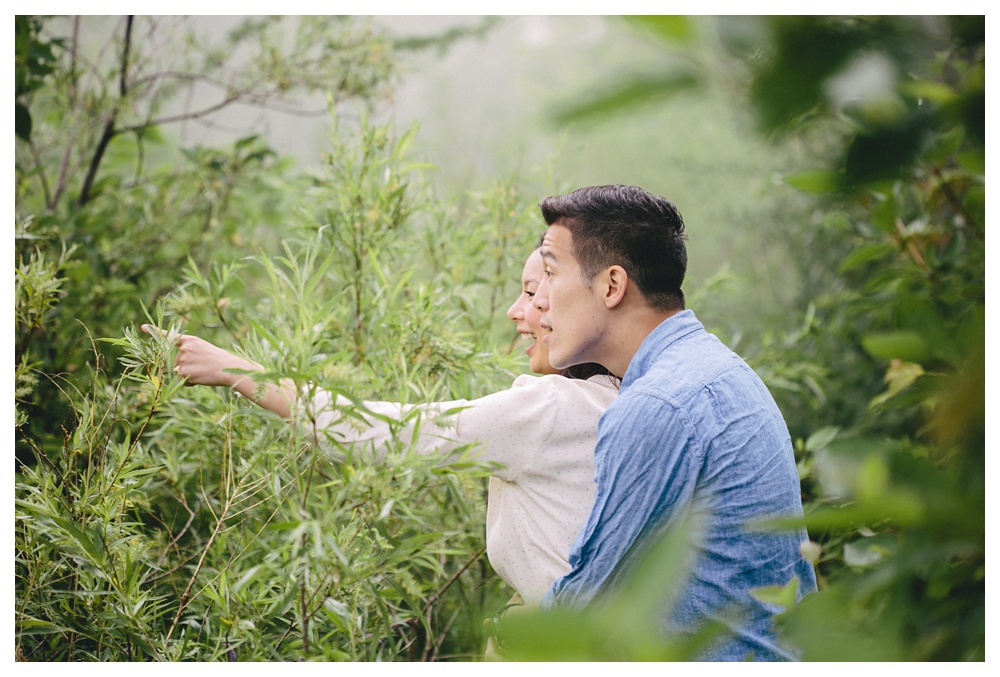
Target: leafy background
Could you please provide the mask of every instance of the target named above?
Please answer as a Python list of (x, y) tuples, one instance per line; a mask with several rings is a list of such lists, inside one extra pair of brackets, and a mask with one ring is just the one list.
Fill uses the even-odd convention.
[[(248, 17), (219, 28), (188, 17), (15, 17), (15, 653), (17, 660), (479, 660), (485, 642), (482, 624), (510, 595), (483, 557), (484, 468), (414, 456), (403, 425), (383, 464), (371, 464), (364, 449), (316, 447), (303, 432), (222, 391), (182, 388), (170, 371), (172, 336), (152, 340), (136, 330), (141, 321), (197, 333), (265, 364), (268, 379), (291, 378), (359, 398), (418, 401), (479, 395), (505, 386), (526, 368), (504, 316), (522, 260), (540, 230), (537, 199), (587, 183), (633, 182), (677, 200), (691, 231), (688, 299), (705, 323), (755, 366), (783, 408), (795, 445), (820, 591), (794, 606), (790, 589), (758, 591), (789, 608), (779, 619), (782, 635), (809, 660), (983, 660), (985, 656), (985, 17), (471, 17), (441, 26), (363, 17)], [(683, 641), (651, 633), (656, 602), (680, 581), (682, 530), (668, 539), (603, 613), (511, 619), (511, 659), (685, 660), (712, 632)], [(288, 128), (263, 111), (296, 111)]]

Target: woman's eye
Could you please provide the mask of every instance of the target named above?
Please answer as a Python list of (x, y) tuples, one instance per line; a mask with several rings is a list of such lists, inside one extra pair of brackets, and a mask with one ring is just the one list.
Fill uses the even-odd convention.
[(534, 297), (535, 296), (535, 292), (524, 291), (525, 295), (530, 299)]

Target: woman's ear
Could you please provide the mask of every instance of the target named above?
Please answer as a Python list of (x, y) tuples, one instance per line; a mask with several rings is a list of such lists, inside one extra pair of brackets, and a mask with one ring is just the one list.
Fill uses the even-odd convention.
[(605, 304), (608, 309), (614, 308), (620, 304), (624, 298), (629, 282), (628, 274), (620, 265), (613, 265), (604, 271), (606, 285), (604, 299)]

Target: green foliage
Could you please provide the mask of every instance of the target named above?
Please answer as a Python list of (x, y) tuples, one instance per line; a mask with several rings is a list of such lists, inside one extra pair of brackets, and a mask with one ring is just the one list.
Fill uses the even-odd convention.
[[(788, 608), (779, 618), (779, 632), (809, 660), (983, 660), (985, 656), (985, 317), (984, 17), (792, 17), (629, 19), (658, 36), (683, 66), (667, 66), (666, 83), (682, 71), (697, 87), (720, 77), (738, 85), (763, 134), (777, 143), (796, 144), (812, 153), (814, 168), (789, 175), (786, 183), (816, 200), (813, 222), (785, 230), (776, 219), (772, 239), (790, 237), (801, 246), (788, 263), (800, 281), (793, 320), (785, 326), (736, 326), (720, 332), (761, 374), (785, 413), (795, 444), (806, 514), (802, 521), (777, 523), (778, 527), (806, 526), (812, 536), (803, 553), (816, 565), (821, 590), (792, 605), (787, 590), (759, 591)], [(566, 657), (555, 645), (576, 646), (561, 628), (533, 626), (529, 658)], [(589, 639), (620, 636), (598, 609), (560, 621)], [(564, 115), (600, 117), (637, 101), (600, 93)], [(631, 628), (612, 654), (581, 650), (574, 655), (604, 660), (644, 658), (627, 639), (643, 643), (644, 632)], [(731, 291), (725, 270), (689, 296), (696, 311)], [(653, 586), (625, 592), (627, 606), (640, 607)], [(619, 93), (652, 81), (641, 75), (616, 82)], [(717, 44), (735, 58), (725, 63), (711, 48)]]
[[(812, 19), (798, 17), (773, 21), (775, 46), (755, 76), (756, 107), (763, 127), (782, 136), (829, 127), (841, 151), (830, 154), (833, 166), (789, 179), (790, 185), (821, 195), (825, 212), (808, 265), (822, 268), (825, 291), (813, 299), (815, 330), (801, 336), (783, 360), (822, 365), (822, 401), (804, 410), (792, 399), (781, 399), (797, 442), (808, 512), (804, 523), (823, 550), (817, 561), (822, 589), (785, 614), (781, 627), (810, 660), (982, 660), (984, 656), (985, 447), (985, 251), (984, 172), (969, 157), (982, 157), (983, 43), (975, 40), (977, 22), (942, 18)], [(856, 82), (882, 68), (891, 76), (871, 91)], [(840, 40), (839, 57), (831, 59), (823, 48), (827, 38)], [(816, 80), (810, 88), (795, 86), (806, 75)], [(785, 94), (777, 99), (761, 94), (778, 88)], [(853, 91), (854, 98), (837, 98), (837, 92)], [(822, 62), (822, 72), (808, 69)]]
[[(66, 394), (78, 417), (56, 457), (33, 445), (38, 463), (23, 465), (17, 483), (18, 647), (29, 660), (426, 660), (477, 657), (483, 644), (481, 619), (506, 594), (483, 558), (484, 469), (461, 459), (448, 463), (413, 452), (418, 440), (405, 431), (408, 419), (392, 423), (395, 434), (382, 463), (372, 463), (366, 450), (328, 440), (315, 445), (304, 419), (287, 423), (228, 392), (183, 387), (170, 370), (173, 341), (182, 327), (235, 349), (265, 366), (260, 382), (290, 379), (307, 389), (321, 387), (357, 402), (344, 416), (356, 415), (362, 397), (406, 401), (467, 397), (509, 386), (515, 364), (496, 355), (497, 335), (464, 333), (456, 307), (475, 306), (476, 285), (452, 283), (452, 256), (466, 251), (444, 247), (420, 222), (420, 165), (407, 159), (408, 133), (394, 140), (386, 127), (365, 125), (352, 140), (335, 142), (326, 169), (312, 178), (308, 200), (289, 225), (280, 255), (259, 254), (239, 262), (215, 262), (204, 272), (189, 258), (181, 285), (156, 306), (156, 317), (135, 318), (120, 337), (104, 341), (121, 350), (122, 375), (114, 382), (103, 369), (89, 380), (100, 390), (87, 399)], [(410, 257), (424, 245), (449, 255), (415, 275)], [(132, 329), (139, 320), (172, 329), (163, 337), (143, 338)], [(525, 208), (512, 185), (506, 208), (482, 204), (483, 212)], [(505, 259), (496, 274), (516, 278)], [(86, 626), (91, 614), (108, 619), (103, 625)]]
[[(193, 332), (265, 365), (262, 382), (284, 379), (348, 396), (344, 416), (357, 416), (363, 398), (414, 402), (476, 396), (507, 385), (518, 366), (505, 313), (523, 260), (540, 233), (537, 209), (518, 181), (505, 180), (446, 205), (428, 198), (423, 164), (410, 159), (414, 130), (395, 135), (360, 112), (352, 130), (335, 113), (330, 153), (320, 172), (301, 177), (253, 136), (221, 149), (176, 147), (168, 138), (167, 103), (184, 88), (170, 73), (227, 72), (227, 102), (277, 100), (296, 91), (331, 88), (331, 102), (376, 96), (395, 70), (387, 42), (347, 17), (302, 23), (289, 47), (275, 18), (249, 20), (218, 45), (187, 33), (183, 49), (158, 48), (155, 19), (122, 20), (97, 40), (110, 49), (88, 56), (59, 18), (16, 17), (15, 411), (15, 651), (23, 660), (434, 660), (478, 657), (484, 642), (482, 623), (508, 596), (482, 556), (483, 467), (419, 456), (402, 420), (383, 464), (369, 463), (366, 450), (312, 443), (302, 420), (288, 424), (227, 391), (184, 387), (171, 373), (172, 344), (180, 330)], [(781, 634), (810, 660), (983, 660), (985, 653), (985, 223), (984, 21), (982, 17), (632, 17), (677, 56), (663, 77), (637, 76), (564, 113), (585, 119), (723, 81), (755, 115), (762, 133), (811, 157), (811, 169), (790, 171), (785, 183), (811, 200), (813, 217), (791, 226), (776, 213), (771, 239), (792, 241), (796, 253), (754, 291), (791, 299), (783, 322), (723, 325), (720, 333), (760, 371), (786, 415), (795, 445), (811, 541), (803, 550), (818, 568), (820, 591), (791, 606), (788, 589), (758, 591), (789, 610), (779, 618)], [(680, 582), (682, 530), (655, 547), (629, 583), (592, 614), (509, 615), (510, 659), (685, 660), (719, 628), (686, 643), (658, 636), (650, 612)], [(696, 311), (732, 295), (738, 279), (724, 271), (689, 296)], [(171, 330), (150, 339), (133, 328), (144, 320)], [(106, 20), (80, 24), (81, 34), (110, 25)]]
[[(155, 46), (139, 18), (119, 26), (116, 70), (127, 74), (128, 92), (80, 74), (72, 52), (50, 39), (56, 66), (18, 99), (34, 117), (32, 135), (18, 144), (16, 302), (18, 455), (15, 485), (15, 645), (19, 660), (45, 660), (434, 660), (478, 657), (483, 648), (482, 618), (509, 595), (482, 555), (486, 471), (467, 459), (449, 461), (413, 453), (418, 441), (400, 420), (383, 462), (372, 463), (366, 449), (314, 443), (298, 420), (290, 425), (229, 392), (184, 387), (172, 373), (173, 343), (181, 330), (196, 333), (263, 363), (262, 381), (283, 379), (344, 394), (356, 403), (344, 415), (357, 415), (363, 398), (408, 401), (476, 396), (509, 386), (520, 358), (495, 352), (513, 333), (503, 320), (502, 294), (485, 286), (503, 278), (509, 290), (537, 233), (520, 219), (530, 211), (516, 184), (469, 198), (468, 212), (507, 215), (503, 228), (480, 233), (472, 254), (453, 241), (456, 213), (426, 208), (424, 165), (409, 159), (412, 130), (397, 137), (362, 114), (356, 129), (335, 128), (327, 164), (314, 176), (293, 176), (289, 165), (252, 136), (220, 149), (175, 147), (157, 127), (165, 90), (143, 90), (140, 68), (153, 68)], [(275, 34), (276, 21), (249, 22), (231, 36), (235, 44), (261, 44), (253, 65), (237, 74), (240, 98), (270, 99), (302, 87), (333, 86), (330, 99), (371, 94), (392, 70), (379, 36), (353, 30), (349, 19), (329, 17), (301, 28), (294, 46), (284, 55)], [(192, 34), (189, 58), (220, 67), (228, 50), (202, 45)], [(106, 145), (92, 133), (94, 119), (117, 110)], [(142, 321), (170, 329), (164, 337), (147, 337), (134, 329)], [(58, 27), (39, 19), (21, 39), (38, 40), (37, 26)], [(146, 104), (148, 118), (128, 119)], [(75, 105), (85, 90), (92, 106)]]
[[(81, 419), (58, 456), (39, 454), (40, 464), (24, 467), (17, 484), (16, 528), (19, 653), (29, 660), (367, 660), (432, 657), (448, 646), (439, 634), (442, 614), (475, 613), (484, 603), (478, 591), (458, 582), (459, 594), (443, 595), (482, 553), (481, 534), (468, 524), (482, 519), (481, 495), (470, 467), (443, 466), (409, 451), (412, 440), (399, 439), (383, 467), (363, 460), (332, 463), (327, 454), (296, 436), (295, 429), (230, 396), (213, 392), (187, 392), (168, 369), (172, 336), (149, 341), (128, 330), (115, 342), (125, 349), (127, 369), (120, 382), (74, 405)], [(133, 405), (146, 417), (137, 431), (117, 411)]]
[[(16, 222), (30, 225), (30, 235), (16, 238), (17, 266), (58, 262), (53, 278), (59, 280), (59, 292), (35, 325), (20, 327), (15, 359), (35, 382), (18, 390), (18, 414), (39, 444), (74, 415), (53, 381), (39, 374), (67, 374), (76, 379), (88, 378), (89, 336), (115, 336), (140, 313), (140, 299), (153, 304), (179, 285), (178, 273), (190, 259), (203, 271), (222, 250), (231, 261), (262, 251), (274, 251), (296, 187), (289, 162), (276, 157), (258, 138), (250, 135), (225, 148), (180, 148), (167, 141), (165, 131), (174, 123), (189, 121), (234, 104), (275, 104), (304, 91), (329, 91), (334, 101), (378, 96), (394, 71), (391, 55), (383, 41), (360, 22), (334, 16), (299, 23), (294, 41), (286, 41), (284, 20), (249, 21), (216, 43), (185, 30), (185, 17), (19, 17), (16, 23), (18, 104), (31, 118), (31, 135), (18, 134), (15, 162)], [(212, 87), (217, 97), (203, 109), (174, 114), (168, 105), (197, 84)], [(112, 379), (118, 374), (117, 347), (100, 343), (101, 357)], [(25, 460), (31, 453), (19, 442), (18, 453)], [(175, 43), (162, 42), (162, 35), (174, 35)]]
[(691, 661), (714, 640), (727, 632), (722, 623), (711, 623), (689, 636), (664, 638), (659, 628), (663, 610), (678, 593), (685, 579), (685, 570), (692, 553), (690, 547), (702, 525), (695, 516), (689, 515), (676, 524), (644, 553), (634, 567), (622, 589), (614, 591), (585, 613), (563, 607), (544, 612), (536, 610), (512, 611), (496, 626), (495, 633), (505, 644), (504, 659), (521, 661)]
[(54, 49), (63, 47), (60, 40), (47, 41), (38, 38), (42, 23), (39, 18), (25, 15), (15, 15), (15, 136), (25, 141), (30, 141), (33, 123), (30, 112), (21, 99), (44, 85), (45, 77), (54, 71), (56, 59)]
[[(982, 157), (983, 45), (972, 21), (933, 18), (945, 36), (939, 43), (914, 18), (798, 20), (776, 26), (778, 39), (822, 49), (818, 34), (849, 34), (847, 60), (886, 58), (895, 76), (880, 90), (848, 103), (827, 100), (831, 79), (847, 77), (841, 72), (812, 73), (828, 89), (803, 91), (781, 74), (796, 65), (778, 58), (757, 76), (772, 86), (785, 86), (797, 102), (786, 108), (759, 99), (762, 124), (787, 134), (795, 112), (813, 111), (813, 126), (824, 123), (819, 113), (840, 102), (841, 137), (843, 151), (830, 169), (812, 174), (826, 183), (793, 179), (795, 187), (826, 194), (822, 242), (839, 255), (828, 259), (826, 293), (815, 299), (817, 331), (805, 337), (785, 359), (825, 364), (826, 404), (808, 415), (828, 428), (796, 420), (794, 403), (785, 406), (800, 435), (801, 471), (808, 501), (805, 524), (823, 548), (818, 564), (823, 588), (787, 613), (780, 626), (810, 660), (983, 660), (985, 653), (985, 362), (985, 174), (969, 157)], [(820, 61), (798, 52), (807, 63)], [(822, 261), (819, 250), (808, 260)]]

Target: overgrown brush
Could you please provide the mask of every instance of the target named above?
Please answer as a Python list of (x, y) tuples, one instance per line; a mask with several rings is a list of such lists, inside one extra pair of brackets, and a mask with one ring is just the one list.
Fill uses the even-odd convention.
[[(20, 465), (16, 483), (16, 644), (22, 660), (430, 660), (479, 657), (483, 646), (482, 621), (508, 594), (484, 558), (485, 469), (468, 460), (421, 456), (401, 420), (382, 462), (372, 462), (370, 450), (312, 440), (303, 421), (286, 422), (228, 391), (185, 387), (172, 373), (173, 342), (180, 331), (195, 332), (263, 364), (260, 382), (290, 379), (306, 390), (320, 387), (346, 395), (362, 407), (361, 398), (414, 402), (472, 397), (509, 386), (518, 364), (502, 350), (510, 331), (494, 332), (495, 317), (468, 314), (482, 299), (481, 279), (457, 277), (451, 256), (466, 253), (436, 238), (455, 237), (446, 225), (455, 215), (420, 208), (419, 166), (405, 160), (408, 139), (366, 123), (355, 141), (336, 146), (281, 244), (281, 253), (200, 265), (191, 257), (173, 292), (104, 343), (117, 352), (118, 370), (104, 363), (95, 343), (86, 393), (69, 376), (58, 381), (73, 419), (66, 424), (57, 454), (35, 442), (25, 426), (21, 436), (38, 461)], [(480, 266), (516, 281), (516, 272), (538, 231), (520, 221), (509, 236), (479, 250)], [(134, 329), (142, 321), (169, 329), (163, 337), (149, 338)]]

